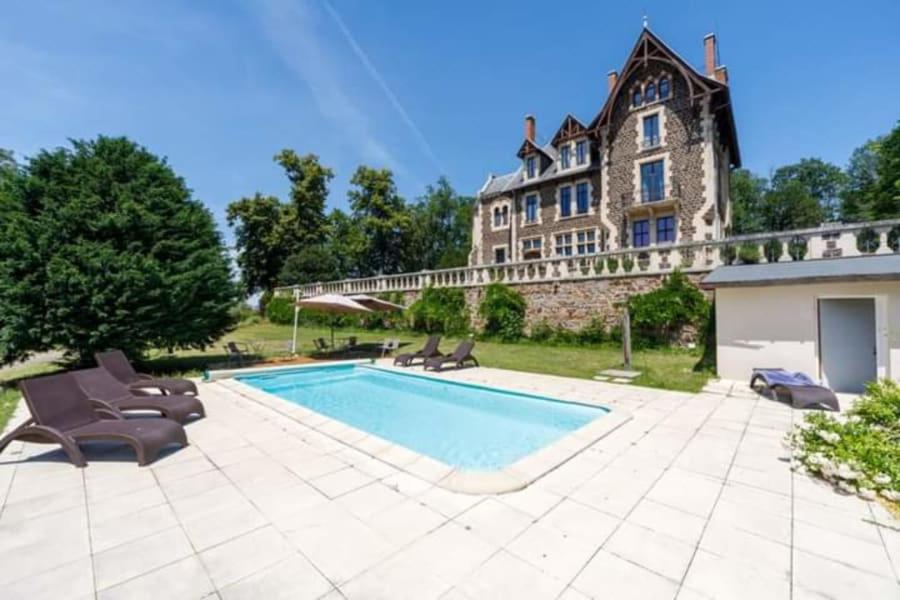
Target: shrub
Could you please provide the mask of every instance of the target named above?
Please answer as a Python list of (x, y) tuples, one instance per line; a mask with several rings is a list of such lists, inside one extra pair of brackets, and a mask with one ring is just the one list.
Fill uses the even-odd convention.
[(675, 270), (660, 287), (650, 292), (631, 297), (627, 303), (631, 312), (632, 338), (634, 346), (656, 347), (671, 344), (686, 325), (693, 325), (699, 329), (704, 325), (709, 311), (709, 303), (700, 290), (695, 287), (680, 270)]
[(250, 321), (257, 322), (254, 318), (258, 319), (259, 315), (257, 311), (245, 303), (237, 303), (230, 309), (230, 313), (234, 322), (243, 324)]
[(554, 329), (553, 335), (551, 339), (552, 343), (560, 345), (573, 345), (578, 343), (578, 336), (576, 332), (562, 326), (559, 326)]
[(266, 307), (269, 302), (275, 296), (272, 290), (267, 290), (260, 294), (258, 302), (259, 314), (264, 315), (266, 314)]
[(412, 325), (415, 330), (430, 333), (463, 333), (469, 330), (469, 312), (464, 292), (461, 288), (434, 288), (430, 287), (423, 290), (422, 295), (408, 310)]
[(265, 307), (267, 319), (272, 323), (277, 324), (293, 324), (294, 314), (294, 306), (293, 299), (288, 296), (274, 296), (268, 302)]
[(525, 300), (520, 293), (508, 286), (500, 283), (492, 283), (486, 287), (484, 296), (479, 306), (479, 315), (485, 320), (484, 331), (487, 336), (495, 336), (505, 341), (513, 341), (521, 338), (523, 333), (526, 304)]
[(608, 257), (606, 261), (607, 268), (609, 273), (615, 273), (619, 266), (619, 262), (617, 258), (613, 257)]
[(739, 247), (737, 255), (741, 263), (748, 264), (757, 264), (760, 260), (760, 254), (759, 245), (746, 243)]
[(607, 336), (605, 324), (601, 318), (593, 317), (590, 322), (577, 332), (577, 339), (580, 344), (590, 345), (591, 344), (600, 344), (607, 340)]
[(844, 492), (857, 494), (866, 499), (874, 499), (877, 494), (894, 503), (900, 502), (900, 385), (890, 379), (867, 384), (865, 395), (842, 416), (836, 417), (819, 412), (806, 415), (804, 423), (795, 427), (785, 441), (793, 448), (792, 469), (805, 470), (831, 483)]
[(634, 260), (631, 256), (627, 256), (622, 260), (622, 264), (624, 271), (629, 273), (633, 270), (634, 266)]
[(544, 319), (532, 325), (529, 335), (530, 339), (536, 342), (548, 342), (552, 339), (554, 332), (554, 328)]
[[(360, 317), (361, 325), (364, 329), (372, 330), (387, 329), (402, 329), (407, 325), (405, 313), (399, 311), (382, 311), (365, 314)], [(377, 298), (401, 305), (405, 304), (405, 298), (401, 292), (388, 292), (375, 295)]]

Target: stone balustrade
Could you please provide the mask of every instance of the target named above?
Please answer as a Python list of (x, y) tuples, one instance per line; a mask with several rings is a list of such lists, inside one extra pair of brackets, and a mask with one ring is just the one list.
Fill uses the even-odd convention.
[(280, 288), (275, 292), (306, 297), (327, 293), (340, 294), (372, 294), (415, 291), (428, 287), (465, 287), (480, 286), (499, 281), (511, 284), (656, 275), (679, 269), (687, 273), (703, 273), (725, 264), (781, 262), (800, 260), (825, 260), (833, 258), (895, 253), (900, 241), (900, 219), (865, 223), (828, 225), (818, 228), (772, 233), (735, 236), (719, 240), (697, 241), (609, 251), (588, 255), (546, 258), (500, 264), (483, 265), (324, 282)]

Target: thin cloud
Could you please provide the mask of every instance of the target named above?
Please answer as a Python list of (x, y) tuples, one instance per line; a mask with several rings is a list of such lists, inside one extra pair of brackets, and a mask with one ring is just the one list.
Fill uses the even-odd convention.
[(413, 135), (422, 149), (427, 155), (439, 172), (444, 172), (440, 162), (424, 135), (370, 59), (367, 53), (362, 49), (337, 11), (328, 0), (323, 0), (323, 5), (338, 27), (355, 54), (369, 74), (378, 85), (389, 101)]
[(339, 76), (340, 70), (333, 60), (327, 44), (323, 39), (321, 22), (306, 3), (283, 0), (264, 0), (261, 4), (263, 30), (282, 60), (292, 72), (307, 84), (319, 111), (326, 118), (360, 149), (366, 160), (386, 166), (399, 173), (408, 174), (407, 170), (378, 139), (365, 112), (346, 90)]

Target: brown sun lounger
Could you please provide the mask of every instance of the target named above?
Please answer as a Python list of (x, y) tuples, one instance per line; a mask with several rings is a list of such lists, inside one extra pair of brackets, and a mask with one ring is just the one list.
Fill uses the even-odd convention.
[(71, 372), (79, 386), (95, 404), (109, 409), (122, 411), (141, 410), (159, 412), (164, 417), (184, 424), (191, 415), (205, 416), (204, 406), (197, 397), (184, 395), (136, 395), (126, 386), (101, 367)]
[(424, 370), (431, 368), (435, 370), (442, 370), (444, 365), (451, 364), (458, 368), (462, 368), (466, 362), (473, 362), (475, 366), (479, 366), (477, 359), (470, 353), (474, 347), (475, 342), (471, 340), (466, 340), (459, 344), (452, 354), (444, 356), (437, 356), (426, 359), (424, 363)]
[(139, 393), (143, 390), (156, 389), (165, 394), (174, 394), (178, 395), (189, 394), (197, 395), (197, 389), (195, 383), (189, 380), (183, 379), (153, 378), (152, 376), (136, 372), (123, 352), (119, 350), (114, 350), (107, 352), (95, 354), (95, 358), (99, 366), (104, 368), (118, 380), (128, 386), (131, 390)]
[(176, 422), (166, 419), (152, 418), (126, 419), (118, 412), (94, 408), (89, 399), (71, 374), (66, 373), (27, 380), (19, 383), (32, 417), (0, 440), (0, 452), (15, 439), (38, 443), (59, 443), (71, 462), (78, 467), (86, 467), (87, 461), (78, 443), (90, 441), (106, 441), (119, 442), (130, 445), (135, 451), (139, 465), (145, 465), (155, 460), (162, 448), (170, 444), (188, 445), (184, 428)]
[(426, 360), (435, 357), (442, 356), (442, 354), (438, 349), (439, 344), (441, 339), (441, 335), (430, 335), (423, 348), (418, 351), (410, 353), (404, 353), (396, 356), (393, 364), (407, 367), (412, 365), (415, 360), (419, 359)]

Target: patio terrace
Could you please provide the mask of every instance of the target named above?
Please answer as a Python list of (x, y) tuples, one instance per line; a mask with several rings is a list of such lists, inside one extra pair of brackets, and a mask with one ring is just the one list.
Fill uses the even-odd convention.
[[(479, 367), (440, 376), (579, 400), (596, 400), (631, 413), (634, 418), (523, 491), (496, 496), (459, 495), (426, 482), (242, 394), (225, 381), (200, 386), (209, 417), (187, 425), (191, 446), (142, 469), (115, 448), (90, 450), (88, 469), (72, 468), (53, 447), (16, 442), (0, 456), (0, 583), (4, 598), (192, 598), (455, 599), (716, 598), (887, 598), (900, 596), (900, 525), (880, 505), (840, 494), (789, 469), (781, 439), (801, 413), (750, 393), (745, 388), (722, 383), (691, 394)], [(12, 424), (26, 415), (21, 404)]]

